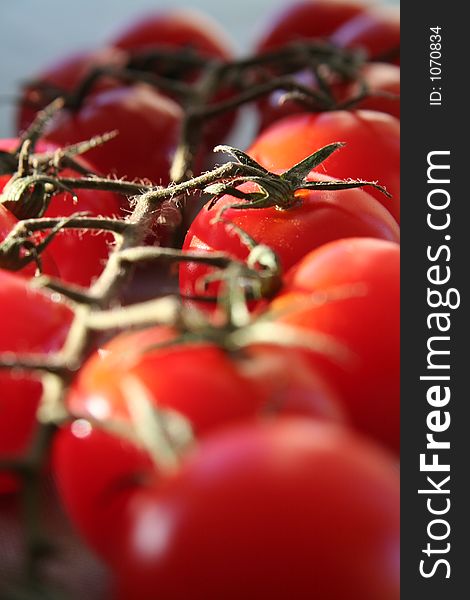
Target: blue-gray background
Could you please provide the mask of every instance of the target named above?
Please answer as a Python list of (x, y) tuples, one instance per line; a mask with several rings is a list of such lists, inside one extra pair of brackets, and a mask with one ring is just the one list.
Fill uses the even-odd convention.
[[(13, 131), (13, 121), (12, 97), (18, 86), (19, 82), (29, 77), (49, 63), (71, 51), (100, 46), (119, 27), (142, 12), (168, 7), (189, 7), (206, 12), (218, 21), (229, 33), (239, 53), (247, 53), (258, 32), (276, 7), (287, 5), (286, 0), (160, 0), (1, 0), (0, 31), (0, 136), (10, 135)], [(399, 0), (381, 0), (389, 4), (398, 4)]]

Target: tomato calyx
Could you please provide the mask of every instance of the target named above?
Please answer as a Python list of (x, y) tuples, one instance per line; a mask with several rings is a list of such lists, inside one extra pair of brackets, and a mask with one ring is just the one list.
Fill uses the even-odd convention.
[[(219, 218), (227, 209), (259, 209), (273, 207), (279, 210), (288, 210), (302, 203), (301, 194), (302, 190), (323, 190), (330, 191), (350, 189), (359, 187), (370, 186), (378, 190), (388, 197), (390, 196), (386, 189), (375, 182), (360, 180), (309, 181), (307, 178), (309, 173), (318, 166), (337, 150), (345, 145), (340, 142), (336, 142), (323, 147), (279, 175), (269, 171), (248, 155), (242, 151), (228, 146), (217, 146), (213, 151), (221, 151), (232, 155), (239, 163), (249, 167), (253, 175), (239, 177), (227, 183), (218, 183), (207, 186), (204, 191), (214, 196), (207, 209), (212, 208), (222, 196), (229, 195), (246, 201), (242, 203), (235, 203), (225, 206), (219, 214)], [(258, 191), (252, 192), (245, 192), (236, 187), (248, 181), (257, 184)]]

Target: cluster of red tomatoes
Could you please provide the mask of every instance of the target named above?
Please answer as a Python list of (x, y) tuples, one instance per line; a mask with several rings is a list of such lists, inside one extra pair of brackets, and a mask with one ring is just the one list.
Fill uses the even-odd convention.
[[(123, 600), (237, 600), (243, 599), (397, 600), (399, 596), (399, 202), (399, 22), (395, 12), (353, 0), (305, 0), (287, 7), (269, 26), (255, 48), (255, 59), (274, 53), (296, 42), (357, 50), (362, 62), (354, 77), (327, 69), (318, 58), (302, 68), (261, 66), (250, 85), (265, 85), (270, 77), (286, 77), (330, 106), (315, 113), (304, 99), (277, 89), (253, 103), (259, 117), (259, 131), (246, 152), (263, 177), (235, 181), (200, 209), (185, 234), (183, 251), (191, 255), (226, 256), (237, 266), (254, 261), (261, 285), (255, 291), (243, 277), (201, 262), (182, 260), (177, 277), (184, 310), (193, 311), (204, 324), (189, 331), (181, 323), (130, 329), (97, 344), (71, 379), (63, 404), (67, 417), (53, 436), (47, 468), (54, 477), (61, 503), (80, 535), (113, 572), (113, 596)], [(168, 12), (136, 21), (114, 38), (107, 47), (68, 58), (43, 73), (24, 88), (18, 123), (20, 134), (35, 121), (36, 113), (61, 94), (67, 103), (44, 124), (40, 141), (29, 139), (32, 160), (115, 130), (119, 134), (58, 168), (52, 160), (45, 175), (71, 181), (91, 173), (166, 186), (184, 118), (192, 103), (187, 91), (203, 77), (212, 60), (224, 65), (234, 60), (228, 42), (213, 23), (190, 12)], [(76, 317), (76, 306), (62, 295), (33, 285), (36, 268), (75, 290), (87, 290), (100, 275), (112, 250), (112, 233), (63, 228), (34, 259), (10, 273), (0, 245), (1, 356), (52, 356), (63, 348)], [(0, 141), (0, 193), (0, 244), (25, 219), (68, 217), (78, 212), (122, 221), (132, 209), (126, 197), (100, 189), (77, 189), (24, 185), (19, 193), (29, 147), (24, 138)], [(38, 372), (17, 368), (0, 370), (0, 460), (22, 457), (34, 438), (44, 385)], [(205, 123), (191, 171), (197, 174), (210, 166), (207, 149), (222, 141), (235, 122), (236, 108)], [(339, 141), (339, 145), (293, 186), (304, 159)], [(208, 105), (226, 101), (241, 91), (235, 77), (206, 98)], [(0, 471), (0, 494), (18, 494), (22, 485), (15, 471)], [(262, 251), (276, 263), (277, 285), (264, 294)], [(17, 253), (20, 262), (45, 240), (48, 232), (36, 232)], [(145, 242), (166, 245), (171, 235), (158, 225)], [(373, 186), (358, 187), (357, 180), (378, 183), (388, 194)], [(237, 309), (244, 325), (232, 318)]]

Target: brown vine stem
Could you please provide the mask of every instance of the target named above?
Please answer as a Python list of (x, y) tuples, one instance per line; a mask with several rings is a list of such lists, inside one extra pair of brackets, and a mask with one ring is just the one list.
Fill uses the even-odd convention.
[[(179, 304), (174, 298), (164, 298), (121, 309), (118, 301), (120, 293), (138, 261), (164, 258), (165, 252), (141, 247), (157, 216), (161, 204), (166, 201), (180, 200), (193, 191), (202, 190), (211, 184), (252, 177), (258, 179), (266, 176), (266, 171), (251, 164), (229, 163), (189, 180), (195, 155), (202, 138), (205, 121), (280, 87), (312, 94), (284, 77), (266, 82), (267, 69), (261, 74), (260, 87), (255, 91), (252, 80), (236, 77), (250, 69), (279, 67), (281, 72), (330, 61), (346, 71), (355, 67), (357, 61), (353, 53), (323, 46), (298, 44), (278, 51), (230, 63), (205, 61), (189, 52), (173, 58), (177, 66), (203, 69), (192, 88), (180, 82), (174, 85), (164, 78), (141, 72), (138, 57), (133, 57), (128, 67), (134, 65), (134, 72), (123, 71), (123, 78), (144, 80), (184, 98), (185, 116), (180, 139), (171, 170), (172, 183), (168, 188), (150, 187), (144, 184), (91, 177), (80, 179), (50, 177), (64, 164), (73, 164), (73, 156), (108, 138), (111, 134), (44, 156), (34, 154), (34, 147), (51, 116), (64, 105), (64, 99), (60, 98), (46, 108), (22, 137), (16, 153), (1, 154), (2, 168), (10, 168), (21, 152), (23, 171), (27, 171), (30, 185), (38, 182), (52, 187), (46, 192), (51, 195), (60, 189), (102, 189), (137, 196), (132, 213), (124, 220), (103, 220), (75, 215), (64, 221), (53, 219), (28, 219), (17, 226), (8, 241), (48, 228), (78, 228), (110, 230), (115, 234), (116, 244), (102, 273), (90, 289), (86, 290), (44, 279), (37, 281), (65, 294), (74, 301), (74, 317), (64, 346), (60, 352), (52, 356), (0, 354), (0, 369), (26, 370), (40, 375), (43, 383), (43, 392), (38, 413), (39, 423), (33, 443), (24, 458), (0, 461), (0, 468), (10, 469), (22, 476), (27, 550), (24, 582), (34, 590), (40, 581), (38, 566), (44, 551), (44, 547), (38, 501), (41, 472), (56, 425), (68, 417), (64, 400), (66, 391), (74, 375), (88, 355), (100, 330), (138, 323), (155, 322), (159, 319), (173, 323), (179, 318)], [(167, 428), (158, 421), (162, 416), (153, 412), (148, 405), (135, 406), (137, 427), (149, 420), (150, 427), (139, 432), (149, 446), (167, 434)], [(216, 256), (211, 264), (234, 269), (242, 280), (250, 274), (247, 265), (235, 264), (224, 256)], [(225, 102), (210, 102), (218, 91), (235, 83), (241, 87), (241, 93)], [(237, 313), (232, 316), (233, 323), (246, 323), (245, 298), (239, 298)], [(248, 341), (235, 331), (231, 339), (234, 349), (242, 348)], [(266, 340), (279, 335), (257, 328), (258, 340)], [(172, 447), (170, 442), (166, 448), (170, 463)], [(149, 64), (159, 56), (147, 56)], [(109, 70), (104, 76), (120, 76)], [(82, 82), (82, 95), (87, 84)], [(174, 255), (172, 260), (184, 259)], [(73, 94), (65, 94), (68, 101)]]
[[(91, 349), (97, 326), (95, 316), (112, 305), (135, 265), (132, 260), (121, 260), (120, 254), (142, 244), (153, 223), (159, 204), (165, 200), (174, 198), (218, 181), (226, 181), (241, 175), (260, 174), (256, 169), (237, 163), (227, 163), (192, 180), (164, 188), (154, 188), (139, 196), (133, 211), (120, 231), (116, 245), (100, 277), (87, 293), (90, 302), (78, 305), (75, 309), (75, 315), (64, 347), (58, 354), (49, 357), (35, 356), (0, 355), (0, 369), (16, 369), (41, 372), (45, 376), (53, 375), (59, 377), (59, 382), (54, 391), (52, 403), (49, 391), (45, 388), (38, 412), (46, 422), (39, 425), (33, 447), (29, 449), (25, 459), (10, 464), (11, 468), (15, 467), (23, 479), (24, 516), (27, 535), (27, 548), (25, 568), (26, 582), (33, 587), (40, 579), (38, 572), (39, 560), (42, 556), (43, 537), (40, 525), (38, 493), (40, 482), (40, 469), (37, 465), (43, 464), (50, 446), (51, 428), (58, 414), (65, 411), (63, 404), (65, 392), (73, 376)], [(144, 318), (149, 306), (143, 306), (132, 315), (134, 319)], [(118, 312), (117, 326), (123, 318)], [(31, 470), (24, 465), (35, 465)], [(111, 320), (117, 315), (110, 313)]]

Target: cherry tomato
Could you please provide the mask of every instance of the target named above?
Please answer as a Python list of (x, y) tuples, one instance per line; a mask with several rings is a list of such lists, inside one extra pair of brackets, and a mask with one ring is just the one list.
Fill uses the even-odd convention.
[[(252, 417), (262, 410), (284, 410), (312, 414), (316, 417), (339, 418), (335, 401), (327, 386), (309, 369), (297, 351), (267, 346), (251, 347), (244, 353), (232, 356), (213, 343), (201, 341), (178, 341), (176, 332), (166, 328), (157, 327), (119, 336), (110, 341), (101, 352), (91, 357), (79, 373), (70, 393), (68, 405), (73, 415), (86, 418), (103, 419), (110, 418), (128, 421), (130, 417), (129, 401), (139, 392), (159, 409), (176, 411), (188, 419), (196, 436), (228, 422)], [(292, 357), (289, 372), (280, 366), (287, 356)], [(182, 384), (175, 387), (175, 381)]]
[[(69, 230), (59, 232), (43, 254), (46, 259), (44, 263), (44, 273), (57, 276), (67, 282), (87, 287), (102, 272), (104, 264), (108, 256), (113, 238), (112, 234), (97, 233), (96, 231)], [(81, 189), (77, 191), (77, 203), (69, 193), (60, 193), (53, 197), (46, 211), (44, 216), (52, 218), (69, 216), (77, 212), (86, 212), (91, 216), (119, 217), (121, 212), (120, 199), (114, 194), (105, 191)], [(61, 178), (81, 178), (80, 174), (71, 169), (65, 169), (59, 173)], [(10, 150), (18, 145), (18, 140), (1, 140), (0, 149)], [(16, 222), (16, 218), (12, 214), (9, 219), (4, 221), (4, 227), (0, 228), (0, 241), (11, 229), (11, 225), (6, 229), (8, 222), (12, 220)], [(94, 172), (94, 167), (81, 157), (76, 157), (76, 162), (86, 169)], [(10, 179), (10, 175), (2, 175), (0, 179), (0, 194)], [(36, 149), (40, 152), (51, 150), (50, 146), (39, 143)], [(34, 264), (26, 271), (34, 275)], [(48, 257), (52, 258), (52, 268), (47, 261)], [(44, 236), (41, 234), (37, 236), (38, 243)], [(79, 255), (81, 260), (76, 260)], [(7, 210), (2, 206), (3, 211)]]
[(361, 14), (367, 9), (367, 4), (356, 0), (312, 0), (296, 2), (279, 11), (274, 17), (273, 21), (260, 37), (256, 47), (259, 52), (267, 51), (297, 40), (328, 37), (341, 25), (357, 15)]
[(331, 41), (341, 47), (352, 48), (359, 48), (366, 51), (368, 59), (384, 61), (400, 64), (399, 54), (400, 42), (400, 17), (399, 10), (395, 7), (378, 6), (362, 13), (348, 21), (335, 31), (331, 37)]
[[(158, 344), (167, 343), (177, 337), (174, 331), (158, 327), (131, 334), (117, 337), (104, 348), (104, 357), (97, 354), (89, 360), (77, 377), (69, 401), (69, 406), (73, 414), (84, 417), (129, 419), (128, 401), (140, 391), (161, 409), (170, 409), (179, 412), (189, 419), (196, 434), (201, 433), (228, 420), (245, 418), (255, 413), (259, 404), (249, 382), (239, 375), (227, 355), (215, 345), (201, 342), (181, 344), (158, 348)], [(175, 381), (186, 382), (175, 386)]]
[[(152, 328), (144, 331), (119, 336), (88, 361), (79, 373), (68, 400), (68, 406), (72, 414), (83, 419), (62, 430), (55, 441), (54, 462), (57, 482), (66, 510), (81, 533), (99, 554), (109, 560), (110, 549), (116, 546), (111, 540), (117, 534), (114, 517), (133, 488), (154, 477), (155, 466), (144, 451), (89, 424), (87, 418), (104, 424), (110, 421), (129, 427), (131, 420), (130, 402), (140, 394), (161, 410), (167, 410), (188, 420), (196, 437), (204, 437), (215, 429), (224, 428), (237, 421), (261, 418), (280, 413), (304, 415), (314, 418), (340, 422), (345, 419), (333, 392), (312, 369), (308, 361), (297, 350), (265, 346), (252, 346), (243, 353), (231, 356), (207, 341), (157, 349), (157, 344), (174, 339), (175, 333), (164, 328)], [(90, 459), (96, 454), (100, 455), (94, 460)]]
[[(310, 251), (326, 243), (340, 238), (365, 236), (395, 241), (399, 240), (399, 229), (393, 218), (378, 202), (362, 189), (351, 189), (339, 191), (300, 191), (296, 193), (302, 205), (283, 211), (274, 208), (258, 209), (227, 209), (223, 214), (223, 221), (213, 222), (219, 212), (224, 208), (240, 201), (230, 196), (223, 196), (212, 210), (202, 209), (190, 227), (185, 239), (183, 249), (206, 252), (222, 251), (237, 259), (246, 260), (249, 251), (240, 238), (226, 223), (232, 223), (251, 236), (257, 243), (269, 246), (277, 255), (285, 272)], [(180, 290), (185, 296), (217, 295), (219, 288), (218, 284), (212, 283), (204, 290), (202, 284), (204, 277), (213, 270), (203, 265), (187, 262), (180, 265)], [(315, 181), (331, 181), (327, 176), (313, 172), (308, 176)], [(241, 188), (248, 192), (256, 189), (255, 184), (247, 183)]]
[[(112, 67), (124, 67), (127, 60), (127, 53), (116, 48), (104, 48), (96, 50), (81, 52), (68, 56), (53, 64), (37, 75), (23, 87), (21, 100), (18, 109), (17, 119), (18, 131), (24, 131), (34, 119), (38, 111), (44, 108), (55, 98), (67, 92), (73, 91), (78, 85), (94, 68), (107, 66)], [(90, 90), (95, 92), (117, 85), (113, 80), (100, 77)]]
[(343, 406), (353, 423), (362, 431), (390, 447), (395, 451), (399, 451), (400, 401), (400, 293), (399, 288), (400, 250), (396, 243), (362, 238), (341, 240), (325, 245), (309, 254), (287, 274), (284, 292), (272, 302), (273, 312), (279, 311), (279, 319), (292, 325), (329, 335), (350, 351), (351, 357), (343, 362), (311, 354), (312, 364), (339, 393)]
[[(150, 14), (131, 23), (112, 40), (110, 44), (125, 50), (138, 59), (139, 53), (148, 50), (159, 50), (172, 51), (190, 49), (205, 57), (226, 61), (233, 57), (232, 43), (218, 24), (207, 16), (196, 11), (186, 9), (162, 11)], [(136, 66), (152, 71), (167, 78), (182, 79), (191, 84), (202, 73), (200, 68), (179, 67), (173, 62), (160, 59), (140, 66), (137, 59)], [(209, 150), (223, 141), (235, 122), (236, 111), (231, 111), (208, 121), (204, 128), (204, 142)], [(214, 95), (210, 102), (220, 102), (228, 99), (234, 94), (234, 90), (224, 87)]]
[[(361, 69), (359, 74), (369, 89), (370, 94), (359, 102), (353, 105), (353, 109), (365, 109), (388, 113), (400, 119), (400, 70), (398, 66), (385, 63), (367, 63)], [(284, 100), (285, 91), (281, 89), (272, 93), (258, 103), (259, 128), (261, 132), (274, 122), (291, 115), (301, 113), (306, 113), (308, 109), (301, 103), (294, 100)], [(360, 81), (342, 82), (332, 80), (331, 85), (333, 95), (337, 103), (349, 101), (358, 96), (362, 91)], [(297, 82), (314, 90), (318, 87), (312, 71), (304, 70), (294, 74), (293, 77)]]
[(128, 498), (125, 512), (118, 524), (122, 535), (115, 558), (119, 600), (153, 600), (156, 591), (166, 600), (215, 600), (222, 597), (226, 600), (290, 599), (355, 600), (399, 600), (399, 477), (393, 461), (386, 455), (342, 429), (305, 420), (281, 420), (256, 426), (248, 425), (224, 431), (204, 440), (176, 475), (135, 493)]
[(54, 437), (52, 451), (52, 466), (62, 505), (78, 532), (92, 549), (100, 556), (109, 557), (111, 548), (116, 548), (116, 538), (121, 534), (118, 525), (129, 496), (137, 489), (154, 479), (155, 475), (155, 466), (148, 453), (126, 440), (111, 434), (97, 427), (92, 427), (86, 420), (78, 420), (74, 424), (63, 427)]
[[(72, 311), (54, 295), (30, 288), (26, 280), (0, 269), (0, 313), (4, 316), (0, 333), (0, 353), (14, 352), (21, 354), (36, 353), (47, 354), (58, 350), (62, 347), (72, 319)], [(12, 458), (22, 454), (31, 440), (35, 427), (35, 413), (40, 399), (42, 387), (38, 379), (21, 371), (13, 371), (0, 370), (0, 387), (2, 391), (0, 398), (0, 458)], [(5, 491), (14, 487), (14, 477), (4, 472), (0, 476), (0, 491)]]
[(367, 191), (386, 207), (399, 223), (400, 191), (400, 122), (390, 115), (379, 112), (358, 110), (360, 111), (335, 111), (318, 114), (293, 115), (277, 122), (260, 134), (248, 150), (248, 154), (269, 170), (285, 170), (308, 156), (317, 149), (333, 142), (341, 141), (347, 145), (334, 153), (316, 169), (338, 179), (351, 178), (377, 182), (386, 188), (393, 198), (388, 198), (378, 190), (367, 187)]
[(89, 151), (87, 158), (103, 174), (124, 177), (129, 180), (140, 179), (148, 179), (157, 184), (168, 184), (170, 164), (176, 146), (182, 113), (178, 105), (143, 83), (130, 87), (122, 87), (105, 90), (85, 99), (82, 106), (78, 111), (62, 110), (50, 121), (45, 133), (46, 139), (61, 146), (82, 141), (103, 133), (117, 130), (118, 134), (115, 138)]
[(191, 48), (205, 56), (226, 59), (230, 58), (232, 54), (231, 45), (224, 32), (217, 23), (207, 16), (196, 11), (186, 9), (184, 10), (170, 10), (151, 13), (132, 22), (128, 25), (111, 40), (111, 45), (129, 51), (133, 51), (151, 47), (182, 48)]

